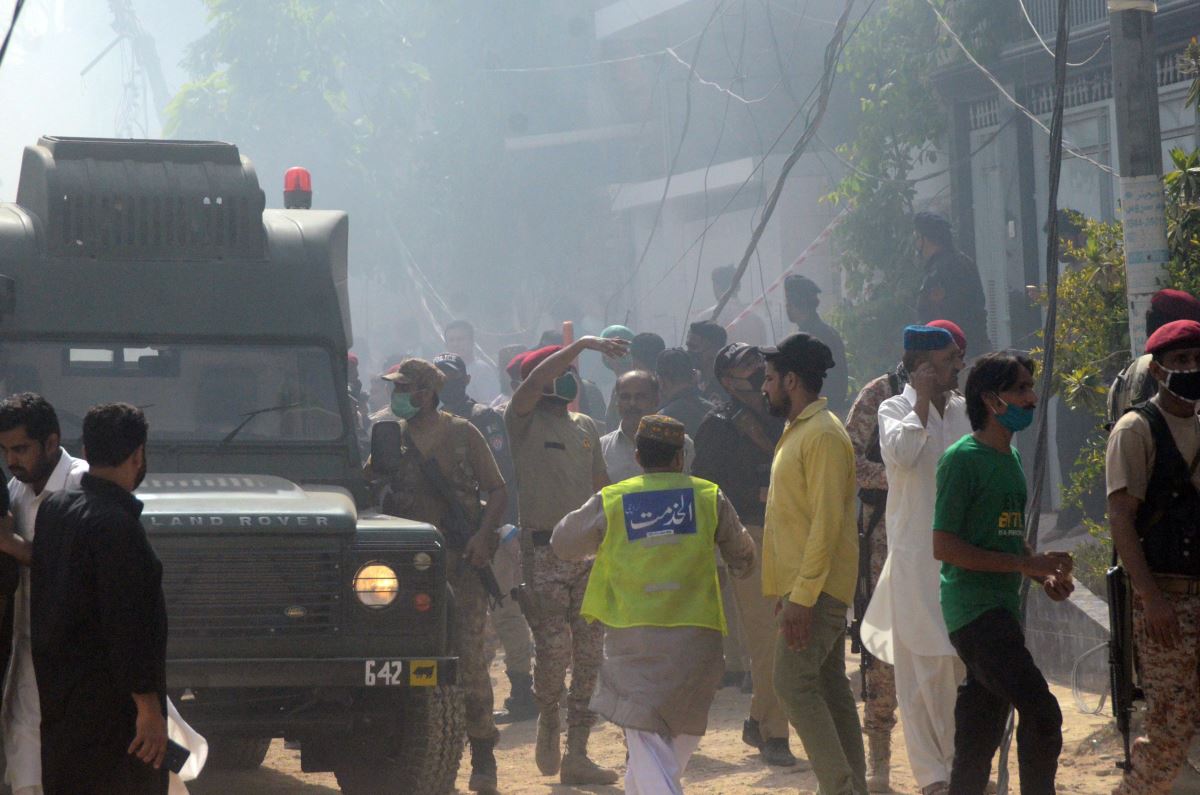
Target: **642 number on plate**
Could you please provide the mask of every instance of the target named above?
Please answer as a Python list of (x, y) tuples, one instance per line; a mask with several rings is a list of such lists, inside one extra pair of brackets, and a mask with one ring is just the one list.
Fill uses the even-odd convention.
[(400, 686), (404, 684), (402, 660), (366, 660), (365, 665), (364, 686)]

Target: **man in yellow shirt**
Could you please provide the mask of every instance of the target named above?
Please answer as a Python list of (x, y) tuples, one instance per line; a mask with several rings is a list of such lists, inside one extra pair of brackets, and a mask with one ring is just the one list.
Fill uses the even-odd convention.
[(840, 420), (826, 408), (826, 399), (820, 396), (826, 372), (836, 365), (829, 347), (812, 336), (799, 332), (784, 339), (777, 347), (763, 350), (767, 368), (762, 390), (772, 413), (788, 420), (775, 452), (766, 507), (762, 570), (764, 596), (779, 598), (779, 635), (776, 641), (774, 675), (776, 692), (805, 749), (824, 795), (867, 795), (865, 754), (858, 714), (845, 669), (846, 612), (853, 599), (856, 582), (858, 546), (854, 501), (856, 484), (853, 446)]

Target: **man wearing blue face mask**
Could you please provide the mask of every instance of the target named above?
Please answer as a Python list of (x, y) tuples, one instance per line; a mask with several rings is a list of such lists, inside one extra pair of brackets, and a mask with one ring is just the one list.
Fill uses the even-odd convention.
[(1031, 425), (1037, 403), (1033, 362), (1024, 355), (1003, 351), (978, 358), (965, 384), (967, 414), (974, 432), (949, 447), (939, 461), (933, 529), (933, 554), (941, 563), (940, 601), (950, 642), (968, 670), (955, 702), (954, 754), (948, 790), (955, 795), (985, 795), (993, 757), (1000, 744), (1010, 706), (1019, 714), (1017, 741), (1022, 795), (1054, 795), (1058, 758), (1062, 744), (1062, 716), (1057, 701), (1026, 647), (1019, 616), (1022, 575), (1040, 583), (1051, 600), (1064, 600), (1073, 591), (1071, 557), (1065, 553), (1034, 554), (1025, 543), (1026, 484), (1019, 454), (1012, 446), (1013, 435)]
[[(596, 424), (590, 417), (569, 411), (569, 403), (579, 395), (579, 381), (573, 363), (584, 350), (594, 350), (611, 359), (620, 359), (628, 351), (628, 340), (586, 336), (567, 346), (550, 345), (528, 353), (519, 367), (522, 380), (504, 413), (519, 487), (518, 499), (524, 576), (523, 607), (535, 640), (534, 694), (539, 707), (535, 760), (542, 775), (559, 775), (563, 785), (615, 784), (617, 772), (599, 767), (587, 755), (587, 742), (597, 716), (588, 707), (596, 684), (603, 651), (603, 628), (582, 619), (580, 611), (592, 563), (588, 561), (569, 562), (558, 559), (549, 546), (552, 532), (560, 520), (609, 483)], [(567, 710), (567, 751), (563, 756), (560, 743), (560, 707), (565, 695)], [(569, 693), (564, 685), (567, 667), (572, 669)]]

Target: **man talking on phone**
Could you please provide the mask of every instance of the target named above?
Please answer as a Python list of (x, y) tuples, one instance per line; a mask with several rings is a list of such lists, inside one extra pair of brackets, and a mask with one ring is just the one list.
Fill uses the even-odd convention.
[(42, 716), (42, 782), (45, 795), (163, 795), (168, 791), (166, 712), (165, 708), (167, 621), (162, 584), (162, 568), (139, 521), (143, 504), (132, 495), (146, 473), (147, 423), (140, 409), (124, 404), (94, 406), (83, 419), (83, 444), (90, 471), (81, 480), (80, 489), (54, 493), (42, 505), (37, 516), (31, 570), (31, 642)]

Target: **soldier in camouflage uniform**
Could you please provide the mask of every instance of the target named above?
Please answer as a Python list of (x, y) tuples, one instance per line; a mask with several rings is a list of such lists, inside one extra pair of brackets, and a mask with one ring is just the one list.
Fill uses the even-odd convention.
[(1132, 748), (1131, 763), (1116, 794), (1129, 795), (1168, 793), (1186, 761), (1188, 750), (1200, 722), (1200, 526), (1195, 519), (1200, 510), (1200, 425), (1196, 415), (1200, 392), (1200, 322), (1181, 320), (1164, 325), (1150, 336), (1145, 351), (1152, 357), (1147, 369), (1159, 387), (1155, 397), (1121, 416), (1109, 437), (1106, 461), (1108, 508), (1114, 543), (1132, 585), (1134, 640), (1147, 709), (1143, 726), (1146, 736), (1137, 739)]
[(403, 442), (400, 468), (385, 478), (367, 462), (367, 476), (380, 492), (380, 504), (387, 513), (436, 525), (445, 535), (448, 549), (447, 580), (455, 594), (454, 644), (459, 653), (459, 683), (464, 695), (472, 764), (469, 787), (472, 792), (497, 793), (497, 775), (494, 747), (499, 735), (492, 716), (494, 697), (483, 640), (489, 599), (478, 572), (489, 565), (499, 539), (494, 529), (500, 525), (507, 501), (506, 487), (488, 443), (471, 423), (438, 410), (438, 393), (446, 377), (430, 362), (410, 357), (383, 377), (394, 385), (390, 410), (400, 423)]
[[(618, 773), (598, 767), (587, 755), (587, 742), (596, 717), (588, 705), (595, 689), (603, 650), (603, 626), (597, 623), (590, 624), (579, 615), (592, 562), (568, 562), (557, 559), (549, 545), (552, 531), (560, 520), (609, 483), (595, 422), (587, 416), (569, 411), (569, 403), (579, 396), (579, 380), (572, 363), (585, 350), (594, 350), (613, 358), (621, 358), (629, 347), (626, 340), (585, 337), (567, 346), (550, 345), (527, 354), (521, 365), (522, 380), (504, 414), (520, 489), (519, 514), (526, 590), (522, 591), (522, 604), (535, 638), (534, 693), (540, 708), (535, 759), (543, 776), (558, 773), (563, 784), (613, 784)], [(567, 666), (573, 670), (567, 702), (567, 752), (562, 756), (560, 742), (560, 709)]]
[[(503, 520), (505, 526), (516, 526), (518, 498), (516, 491), (512, 457), (502, 413), (478, 402), (466, 394), (471, 378), (465, 361), (455, 353), (442, 353), (434, 358), (434, 363), (447, 379), (439, 395), (446, 411), (470, 421), (488, 442), (508, 489), (508, 501)], [(529, 627), (515, 600), (507, 599), (491, 610), (492, 624), (504, 649), (505, 672), (511, 686), (509, 697), (505, 699), (503, 711), (496, 714), (497, 723), (519, 722), (537, 717), (537, 708), (532, 689), (531, 661), (532, 645)], [(502, 593), (508, 593), (501, 581)]]
[[(887, 557), (887, 539), (884, 515), (888, 484), (879, 446), (878, 409), (883, 402), (901, 392), (907, 379), (903, 366), (899, 364), (896, 369), (871, 381), (860, 392), (849, 411), (846, 427), (855, 451), (857, 483), (861, 500), (860, 539), (866, 529), (874, 526), (859, 554), (869, 556), (871, 589), (876, 585)], [(873, 658), (864, 649), (862, 659), (866, 695), (863, 726), (868, 739), (869, 763), (868, 787), (873, 793), (890, 791), (891, 734), (896, 724), (897, 700), (893, 667)], [(857, 594), (855, 600), (869, 601), (869, 594)]]

